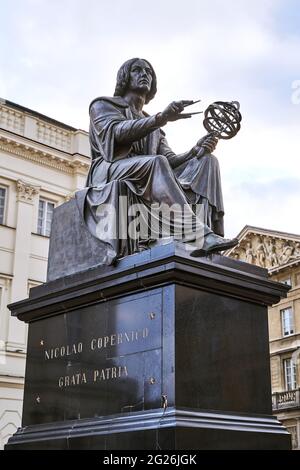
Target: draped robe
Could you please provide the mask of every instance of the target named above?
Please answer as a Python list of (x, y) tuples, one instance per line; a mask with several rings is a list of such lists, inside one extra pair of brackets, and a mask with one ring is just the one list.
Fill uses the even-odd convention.
[(103, 97), (94, 99), (90, 106), (90, 139), (92, 159), (85, 190), (77, 192), (76, 196), (79, 209), (90, 233), (101, 239), (103, 232), (96, 231), (99, 224), (99, 208), (108, 204), (114, 205), (119, 220), (109, 220), (108, 229), (111, 235), (106, 236), (107, 252), (105, 264), (110, 264), (115, 258), (127, 255), (144, 248), (151, 241), (151, 237), (135, 240), (127, 236), (122, 238), (118, 236), (122, 224), (127, 227), (128, 221), (122, 218), (125, 208), (120, 206), (120, 196), (126, 196), (129, 204), (140, 203), (147, 209), (154, 203), (178, 204), (182, 206), (189, 203), (202, 204), (204, 221), (202, 229), (204, 236), (212, 231), (223, 236), (223, 205), (219, 167), (217, 159), (212, 155), (206, 155), (200, 159), (194, 158), (184, 161), (172, 151), (167, 142), (164, 132), (157, 126), (156, 117), (143, 113), (143, 117), (134, 115), (128, 103), (121, 97)]

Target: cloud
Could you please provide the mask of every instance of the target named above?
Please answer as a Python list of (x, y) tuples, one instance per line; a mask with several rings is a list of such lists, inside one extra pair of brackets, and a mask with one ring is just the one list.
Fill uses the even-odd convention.
[[(2, 0), (0, 43), (0, 96), (19, 103), (74, 126), (88, 129), (88, 104), (95, 96), (112, 94), (118, 67), (128, 58), (138, 56), (147, 58), (154, 65), (158, 78), (158, 92), (156, 98), (147, 107), (148, 112), (155, 113), (175, 99), (203, 99), (195, 109), (205, 109), (213, 100), (240, 100), (243, 118), (241, 131), (233, 140), (219, 143), (216, 152), (221, 164), (228, 231), (237, 233), (243, 224), (268, 220), (269, 228), (276, 224), (283, 231), (293, 221), (293, 231), (300, 233), (300, 223), (292, 215), (300, 201), (296, 192), (289, 202), (291, 209), (278, 214), (273, 208), (265, 219), (265, 208), (255, 191), (265, 186), (276, 201), (277, 187), (269, 182), (292, 180), (299, 170), (299, 132), (300, 106), (292, 103), (292, 83), (300, 77), (300, 33), (297, 22), (299, 7), (296, 0), (213, 0), (165, 1), (154, 0), (147, 5), (136, 0), (107, 2), (75, 0), (16, 0), (12, 3), (8, 0)], [(193, 119), (170, 124), (165, 128), (170, 145), (178, 152), (187, 150), (205, 133), (201, 117), (195, 115)], [(252, 204), (251, 212), (243, 209)]]
[(293, 177), (289, 178), (273, 179), (266, 182), (242, 182), (241, 184), (231, 185), (227, 190), (225, 194), (227, 202), (227, 211), (230, 221), (227, 219), (227, 231), (229, 236), (235, 236), (241, 229), (245, 225), (251, 225), (256, 226), (294, 233), (299, 233), (299, 222), (298, 217), (300, 194), (300, 178)]

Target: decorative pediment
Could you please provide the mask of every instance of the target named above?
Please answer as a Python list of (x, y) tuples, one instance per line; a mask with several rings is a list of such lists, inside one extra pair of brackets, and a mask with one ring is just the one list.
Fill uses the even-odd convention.
[(295, 235), (286, 233), (246, 226), (238, 235), (239, 245), (230, 250), (226, 254), (230, 257), (266, 268), (270, 271), (274, 271), (295, 263), (300, 262), (300, 235)]

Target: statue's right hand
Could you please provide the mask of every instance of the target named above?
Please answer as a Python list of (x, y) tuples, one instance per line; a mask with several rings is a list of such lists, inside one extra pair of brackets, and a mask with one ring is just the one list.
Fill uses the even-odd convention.
[(162, 112), (158, 114), (158, 120), (162, 123), (159, 125), (164, 125), (168, 122), (171, 121), (175, 121), (181, 119), (191, 118), (192, 115), (188, 113), (181, 114), (185, 107), (191, 104), (193, 104), (193, 100), (183, 100), (181, 101), (174, 101), (167, 106)]

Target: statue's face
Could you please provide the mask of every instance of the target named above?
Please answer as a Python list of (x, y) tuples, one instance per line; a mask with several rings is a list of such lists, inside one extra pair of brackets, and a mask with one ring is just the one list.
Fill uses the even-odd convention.
[(129, 89), (132, 91), (139, 91), (147, 94), (150, 91), (152, 82), (152, 72), (150, 67), (148, 63), (142, 60), (137, 60), (132, 66), (130, 72), (130, 76)]

